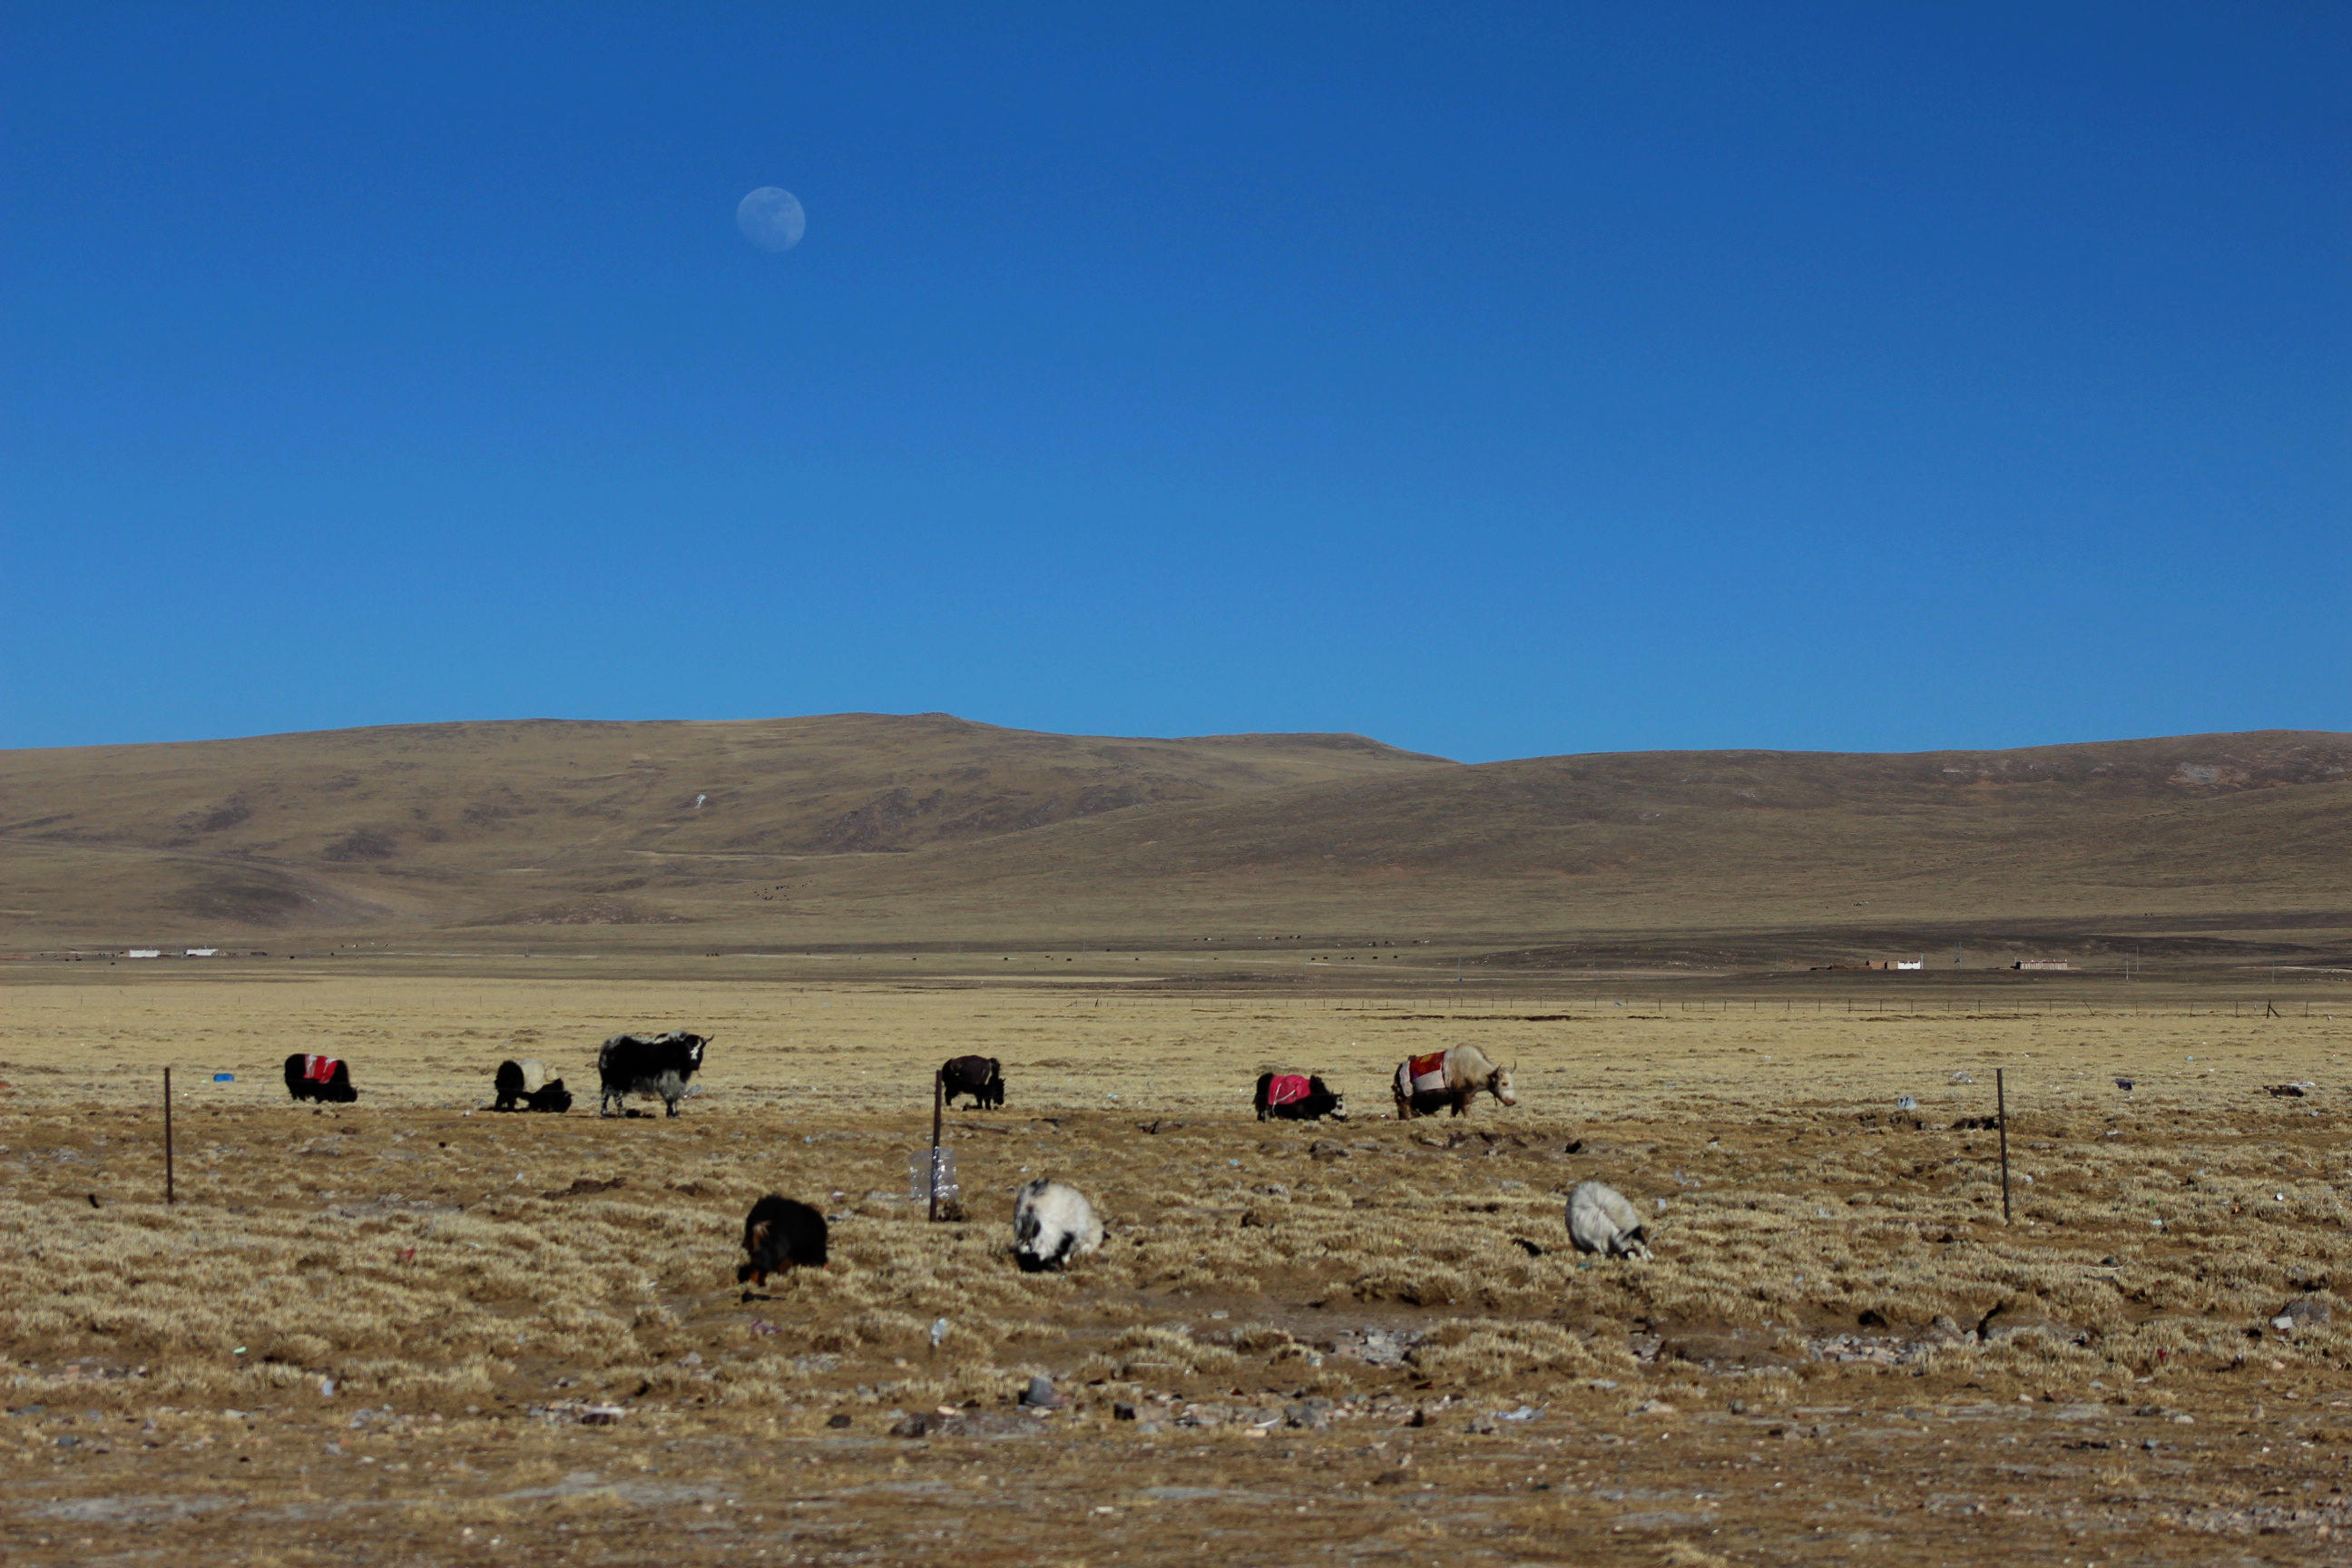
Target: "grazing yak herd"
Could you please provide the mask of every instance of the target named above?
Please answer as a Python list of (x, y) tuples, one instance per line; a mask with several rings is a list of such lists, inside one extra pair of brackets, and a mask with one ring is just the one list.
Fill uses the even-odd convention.
[[(661, 1099), (669, 1118), (690, 1092), (712, 1037), (675, 1030), (655, 1036), (614, 1035), (598, 1048), (599, 1116), (641, 1114), (625, 1105), (630, 1098)], [(1013, 1257), (1023, 1271), (1063, 1271), (1072, 1258), (1097, 1252), (1105, 1240), (1103, 1222), (1086, 1195), (1064, 1183), (1040, 1177), (1019, 1188), (1014, 1200)], [(1474, 1046), (1409, 1057), (1396, 1068), (1392, 1087), (1398, 1119), (1465, 1113), (1482, 1090), (1507, 1107), (1517, 1105), (1510, 1068), (1493, 1062)], [(738, 1282), (755, 1289), (792, 1269), (826, 1266), (829, 1227), (824, 1214), (808, 1205), (771, 1193), (756, 1202), (745, 1221)], [(1586, 1180), (1571, 1192), (1564, 1217), (1576, 1252), (1644, 1260), (1651, 1255), (1643, 1218), (1629, 1201), (1604, 1183)], [(1258, 1077), (1253, 1100), (1258, 1121), (1348, 1121), (1345, 1096), (1316, 1075), (1268, 1070)], [(494, 1111), (569, 1111), (573, 1096), (534, 1058), (502, 1060), (493, 1076)], [(943, 1105), (965, 1095), (974, 1109), (1002, 1109), (1007, 1098), (1003, 1066), (997, 1059), (969, 1054), (946, 1060), (934, 1078)], [(350, 1104), (358, 1098), (346, 1061), (298, 1052), (285, 1059), (284, 1080), (293, 1100)]]

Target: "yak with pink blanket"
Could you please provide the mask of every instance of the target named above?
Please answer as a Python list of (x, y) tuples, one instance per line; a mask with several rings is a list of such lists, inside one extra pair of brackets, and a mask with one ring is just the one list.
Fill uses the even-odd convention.
[(1344, 1094), (1330, 1089), (1318, 1076), (1267, 1071), (1256, 1081), (1255, 1106), (1258, 1120), (1312, 1121), (1325, 1119), (1347, 1121)]

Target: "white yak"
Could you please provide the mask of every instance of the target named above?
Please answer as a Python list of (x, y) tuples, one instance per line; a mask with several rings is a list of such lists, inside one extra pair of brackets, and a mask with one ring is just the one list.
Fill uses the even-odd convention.
[(1094, 1253), (1101, 1247), (1104, 1233), (1101, 1222), (1088, 1200), (1074, 1187), (1041, 1177), (1020, 1187), (1014, 1202), (1014, 1257), (1021, 1268), (1030, 1272), (1065, 1269), (1070, 1257)]
[(1576, 1185), (1567, 1203), (1566, 1223), (1577, 1252), (1648, 1259), (1651, 1255), (1643, 1221), (1631, 1202), (1602, 1182), (1589, 1180)]

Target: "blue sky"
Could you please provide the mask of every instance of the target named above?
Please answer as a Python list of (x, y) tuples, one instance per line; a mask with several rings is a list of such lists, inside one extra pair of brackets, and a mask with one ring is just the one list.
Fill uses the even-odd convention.
[[(161, 740), (455, 718), (737, 718), (836, 710), (944, 711), (1018, 727), (1119, 734), (1349, 729), (1465, 759), (1666, 746), (1911, 750), (2264, 727), (2352, 729), (2352, 12), (2337, 5), (1485, 5), (896, 7), (6, 6), (0, 58), (0, 746)], [(745, 242), (735, 205), (769, 184), (798, 194), (807, 237), (781, 256)]]

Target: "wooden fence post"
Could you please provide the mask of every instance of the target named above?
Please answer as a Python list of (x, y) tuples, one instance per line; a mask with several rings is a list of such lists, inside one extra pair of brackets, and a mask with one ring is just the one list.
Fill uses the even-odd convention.
[(2011, 1207), (2008, 1132), (2005, 1099), (2005, 1069), (1996, 1068), (1997, 1118), (2001, 1171), (2001, 1188), (2004, 1224), (2011, 1224)]

